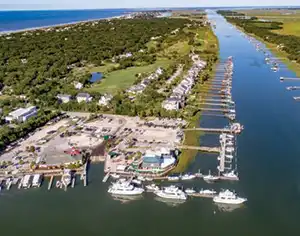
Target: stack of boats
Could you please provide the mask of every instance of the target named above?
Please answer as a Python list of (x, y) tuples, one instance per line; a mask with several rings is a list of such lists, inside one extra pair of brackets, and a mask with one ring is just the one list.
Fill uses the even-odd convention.
[[(198, 192), (192, 188), (188, 188), (184, 190), (183, 188), (176, 185), (165, 186), (161, 188), (154, 183), (145, 186), (146, 190), (154, 193), (154, 195), (160, 198), (167, 199), (183, 201), (187, 200), (189, 196), (202, 197), (208, 197), (213, 198), (214, 203), (233, 204), (243, 204), (248, 199), (239, 197), (233, 192), (229, 190), (222, 190), (219, 194), (214, 190), (206, 189), (202, 189)], [(123, 178), (116, 181), (116, 182), (112, 183), (107, 192), (114, 196), (136, 196), (141, 195), (146, 191), (141, 185), (137, 185), (130, 180), (124, 179)]]

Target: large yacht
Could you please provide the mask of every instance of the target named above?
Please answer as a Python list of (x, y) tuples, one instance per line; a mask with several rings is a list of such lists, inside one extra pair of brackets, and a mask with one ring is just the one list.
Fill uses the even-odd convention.
[(114, 183), (109, 187), (108, 192), (109, 193), (116, 195), (139, 195), (143, 193), (144, 191), (144, 189), (139, 187), (136, 187), (128, 181), (116, 181), (118, 182)]
[(228, 190), (224, 190), (226, 191), (221, 191), (218, 195), (213, 198), (213, 200), (215, 203), (232, 204), (241, 204), (247, 201), (247, 199), (245, 198), (238, 197), (235, 193)]
[(71, 184), (72, 179), (71, 170), (67, 169), (66, 170), (65, 168), (64, 173), (62, 176), (61, 181), (64, 186), (67, 187)]
[(182, 190), (177, 187), (173, 185), (171, 185), (171, 186), (163, 188), (162, 190), (155, 191), (154, 194), (160, 197), (165, 198), (172, 199), (185, 200), (187, 199), (187, 195)]

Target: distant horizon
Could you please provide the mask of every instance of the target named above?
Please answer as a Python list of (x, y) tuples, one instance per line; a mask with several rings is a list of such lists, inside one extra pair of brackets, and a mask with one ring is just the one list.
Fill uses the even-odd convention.
[(10, 8), (4, 9), (6, 8), (1, 8), (1, 3), (0, 5), (0, 11), (66, 11), (87, 10), (174, 10), (179, 9), (177, 10), (184, 9), (206, 9), (227, 8), (300, 8), (300, 5), (272, 5), (250, 6), (252, 5), (246, 6), (205, 6), (199, 7), (201, 6), (179, 7), (143, 7), (145, 8), (138, 7), (118, 8), (66, 8)]

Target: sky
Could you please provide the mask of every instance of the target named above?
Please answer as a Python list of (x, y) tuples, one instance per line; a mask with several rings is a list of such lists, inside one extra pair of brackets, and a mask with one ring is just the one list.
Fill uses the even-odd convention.
[(300, 0), (284, 0), (286, 1), (278, 0), (109, 0), (111, 1), (103, 0), (0, 0), (0, 9), (77, 9), (110, 8), (151, 8), (158, 7), (156, 8), (167, 7), (207, 7), (232, 6), (300, 6)]

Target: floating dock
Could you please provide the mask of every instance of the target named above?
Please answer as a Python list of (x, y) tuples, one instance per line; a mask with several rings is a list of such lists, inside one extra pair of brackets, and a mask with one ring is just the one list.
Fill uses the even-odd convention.
[(50, 190), (51, 189), (54, 178), (53, 174), (50, 178), (50, 180), (48, 186), (48, 190)]
[(76, 177), (75, 175), (72, 179), (72, 182), (71, 187), (74, 188), (75, 186)]
[(217, 195), (211, 194), (205, 194), (197, 193), (193, 193), (191, 194), (187, 194), (188, 196), (195, 197), (210, 198), (212, 198), (216, 196)]

